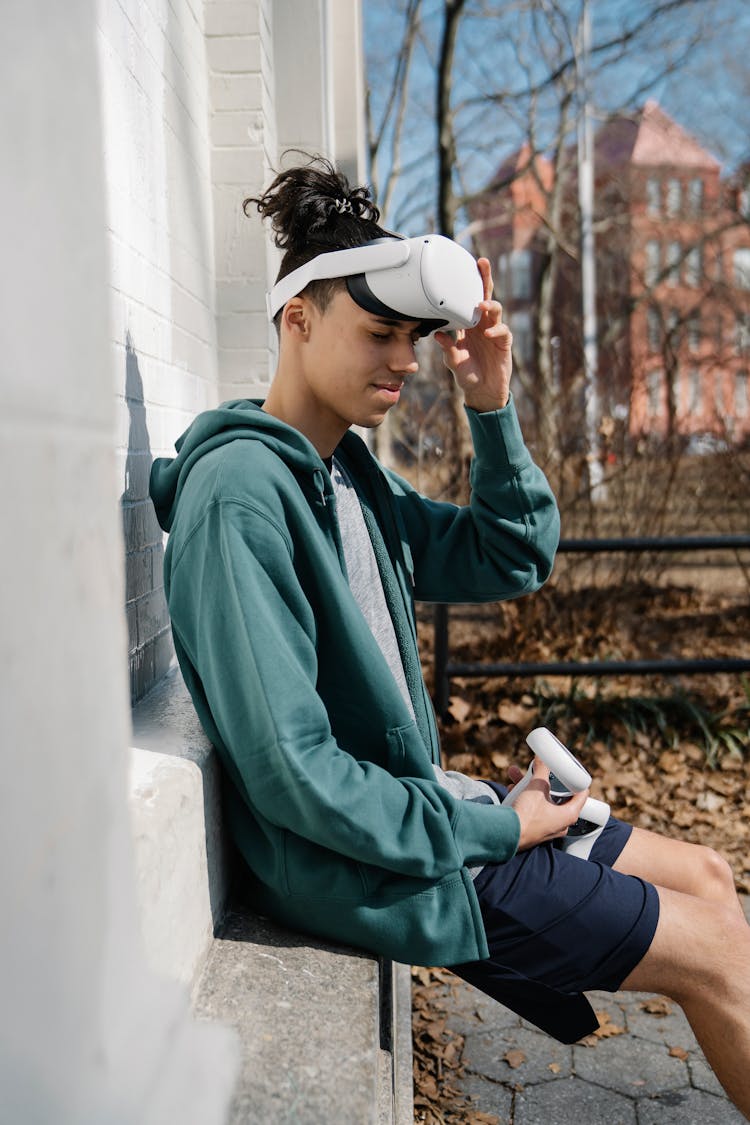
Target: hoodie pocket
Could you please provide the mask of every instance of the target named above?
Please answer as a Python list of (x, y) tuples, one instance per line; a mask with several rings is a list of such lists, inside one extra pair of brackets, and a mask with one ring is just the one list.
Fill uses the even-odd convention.
[[(425, 776), (425, 763), (429, 764), (425, 748), (416, 723), (412, 721), (402, 726), (392, 728), (386, 732), (386, 740), (388, 749), (391, 772), (398, 776), (406, 776), (410, 775)], [(427, 776), (431, 776), (431, 767), (430, 772)]]
[(321, 901), (360, 902), (367, 895), (368, 887), (363, 868), (358, 862), (286, 831), (284, 845), (284, 853), (286, 884), (290, 896), (316, 899)]

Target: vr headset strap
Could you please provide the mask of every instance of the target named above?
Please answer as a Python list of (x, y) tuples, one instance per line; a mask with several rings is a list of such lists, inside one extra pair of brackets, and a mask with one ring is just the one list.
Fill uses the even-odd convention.
[(277, 313), (290, 299), (303, 291), (312, 281), (337, 278), (401, 266), (407, 261), (410, 255), (410, 247), (407, 239), (389, 239), (370, 243), (357, 247), (323, 253), (292, 272), (278, 282), (266, 296), (268, 319), (273, 320)]

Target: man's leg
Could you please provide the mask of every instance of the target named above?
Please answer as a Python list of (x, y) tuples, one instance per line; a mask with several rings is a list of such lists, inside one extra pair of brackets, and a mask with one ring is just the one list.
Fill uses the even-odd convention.
[[(750, 1121), (750, 930), (739, 905), (729, 867), (713, 851), (635, 830), (614, 866), (617, 870), (645, 878), (656, 885), (660, 903), (660, 915), (654, 939), (646, 955), (621, 985), (623, 990), (655, 992), (668, 995), (682, 1006), (708, 1061), (729, 1096)], [(658, 874), (666, 885), (659, 885)]]
[(716, 852), (708, 847), (671, 839), (646, 830), (634, 828), (618, 859), (612, 865), (614, 870), (640, 877), (658, 886), (731, 906), (744, 916), (735, 888), (734, 876), (728, 863)]

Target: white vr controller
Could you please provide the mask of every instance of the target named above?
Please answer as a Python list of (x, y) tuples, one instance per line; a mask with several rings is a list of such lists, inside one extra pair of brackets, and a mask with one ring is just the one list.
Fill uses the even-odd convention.
[[(592, 777), (572, 753), (547, 728), (539, 727), (530, 732), (526, 740), (534, 755), (546, 764), (550, 770), (550, 799), (555, 803), (561, 804), (570, 799), (572, 795), (589, 787)], [(567, 836), (561, 842), (563, 849), (570, 854), (586, 860), (589, 856), (594, 843), (601, 833), (609, 818), (610, 810), (608, 803), (589, 797), (584, 804), (580, 817), (568, 830)], [(503, 805), (512, 805), (534, 777), (532, 762), (525, 776), (516, 784), (503, 801)]]

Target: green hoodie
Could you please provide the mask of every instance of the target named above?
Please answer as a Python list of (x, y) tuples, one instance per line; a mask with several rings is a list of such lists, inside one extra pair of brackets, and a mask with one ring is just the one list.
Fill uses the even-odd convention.
[(412, 964), (454, 964), (489, 956), (469, 866), (503, 861), (515, 854), (520, 824), (513, 809), (456, 799), (436, 781), (431, 762), (440, 762), (435, 718), (420, 670), (413, 602), (491, 602), (533, 591), (549, 576), (560, 525), (554, 498), (523, 444), (513, 405), (491, 414), (468, 413), (476, 454), (471, 470), (472, 502), (465, 508), (428, 501), (395, 474), (383, 470), (355, 433), (347, 432), (336, 453), (357, 488), (393, 619), (415, 716), (410, 711), (348, 585), (331, 481), (325, 464), (305, 437), (244, 399), (199, 416), (177, 443), (178, 457), (155, 461), (150, 486), (160, 524), (170, 533), (165, 559), (165, 584), (177, 655), (199, 716), (227, 771), (226, 814), (231, 834), (246, 864), (254, 906), (289, 925)]

